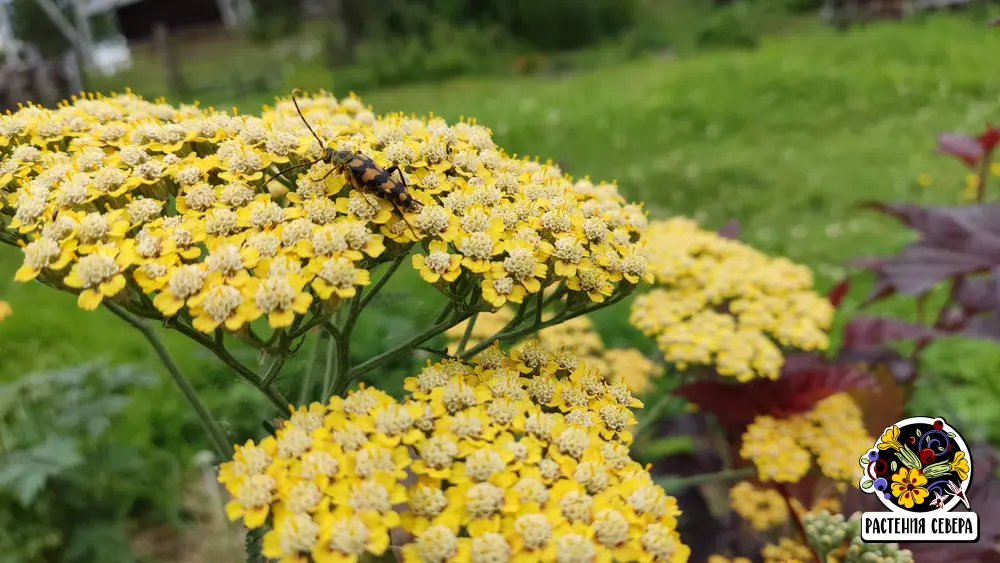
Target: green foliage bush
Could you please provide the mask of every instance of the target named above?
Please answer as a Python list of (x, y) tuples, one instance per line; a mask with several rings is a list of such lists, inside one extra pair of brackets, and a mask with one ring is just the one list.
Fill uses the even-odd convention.
[(757, 22), (755, 8), (744, 2), (739, 2), (734, 4), (710, 11), (699, 25), (695, 40), (695, 46), (700, 49), (723, 48), (755, 48), (760, 42), (760, 28)]
[(482, 6), (476, 15), (481, 21), (498, 24), (511, 37), (533, 48), (548, 51), (554, 51), (579, 48), (593, 45), (606, 38), (614, 36), (625, 30), (635, 22), (636, 11), (634, 0), (491, 0), (487, 2), (471, 2)]
[(336, 92), (343, 93), (354, 90), (363, 90), (384, 86), (441, 80), (462, 75), (473, 75), (496, 70), (509, 48), (502, 37), (488, 29), (438, 22), (431, 25), (424, 35), (397, 35), (389, 33), (364, 40), (357, 46), (354, 66), (333, 70), (333, 87)]
[(127, 395), (133, 389), (149, 387), (156, 380), (147, 373), (97, 362), (60, 370), (26, 375), (17, 381), (0, 385), (0, 501), (0, 550), (6, 563), (64, 563), (98, 561), (114, 563), (134, 560), (123, 524), (137, 509), (155, 506), (165, 507), (177, 502), (177, 487), (170, 487), (169, 471), (177, 482), (177, 468), (169, 456), (159, 459), (144, 455), (139, 449), (109, 440), (105, 434), (131, 402)]
[(263, 43), (270, 43), (297, 33), (302, 29), (304, 14), (301, 0), (250, 0), (253, 10), (253, 18), (247, 26), (247, 33), (250, 39)]

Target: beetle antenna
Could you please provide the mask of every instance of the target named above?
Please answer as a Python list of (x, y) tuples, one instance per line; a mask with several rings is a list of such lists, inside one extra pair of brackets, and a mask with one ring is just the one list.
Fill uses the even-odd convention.
[(408, 221), (405, 217), (405, 215), (396, 202), (391, 200), (388, 200), (393, 207), (396, 212), (399, 213), (400, 217), (403, 221), (409, 228), (412, 234), (419, 240), (419, 237), (413, 227)]
[(304, 123), (307, 128), (317, 141), (319, 143), (321, 148), (325, 146), (323, 142), (316, 132), (313, 129), (305, 117), (298, 103), (296, 98), (296, 94), (302, 92), (297, 88), (291, 92), (291, 98), (296, 109), (300, 117)]
[(265, 187), (273, 180), (283, 175), (288, 172), (298, 169), (313, 165), (323, 159), (320, 158), (315, 160), (292, 166), (280, 171), (273, 175), (264, 182), (263, 185)]

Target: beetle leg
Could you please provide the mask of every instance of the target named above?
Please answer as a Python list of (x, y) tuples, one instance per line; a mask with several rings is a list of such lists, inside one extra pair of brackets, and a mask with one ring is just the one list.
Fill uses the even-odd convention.
[(400, 182), (404, 188), (408, 188), (404, 175), (401, 169), (397, 165), (393, 165), (386, 169), (387, 175), (391, 177), (393, 173), (397, 171)]

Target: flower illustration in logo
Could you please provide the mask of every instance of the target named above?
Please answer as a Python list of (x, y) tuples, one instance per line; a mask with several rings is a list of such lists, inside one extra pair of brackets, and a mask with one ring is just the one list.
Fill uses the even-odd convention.
[(948, 511), (960, 504), (969, 507), (966, 493), (972, 474), (972, 463), (967, 445), (958, 433), (940, 418), (914, 417), (899, 422), (885, 429), (878, 441), (859, 461), (864, 471), (859, 485), (864, 492), (877, 495), (880, 501), (891, 511), (924, 513), (939, 510)]
[(908, 509), (913, 508), (913, 506), (924, 502), (928, 495), (928, 490), (924, 487), (928, 484), (928, 479), (922, 475), (920, 470), (916, 469), (901, 468), (898, 472), (892, 475), (892, 484), (891, 488), (892, 496), (897, 497), (897, 502), (904, 507)]

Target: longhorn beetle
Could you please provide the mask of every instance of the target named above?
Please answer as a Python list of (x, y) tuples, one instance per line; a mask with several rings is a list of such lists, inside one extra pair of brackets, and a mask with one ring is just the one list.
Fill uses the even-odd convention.
[[(320, 181), (324, 181), (327, 177), (336, 172), (344, 175), (350, 185), (360, 192), (380, 196), (392, 205), (415, 236), (420, 237), (406, 219), (402, 210), (418, 211), (422, 205), (409, 194), (402, 170), (395, 164), (384, 170), (369, 157), (359, 152), (335, 149), (325, 145), (306, 119), (295, 97), (299, 90), (295, 88), (290, 96), (301, 119), (323, 150), (322, 156), (314, 160), (293, 166), (282, 170), (265, 181), (265, 187), (271, 180), (291, 171), (313, 165), (318, 162), (323, 162), (333, 167)], [(393, 172), (398, 173), (399, 181), (393, 177)]]

